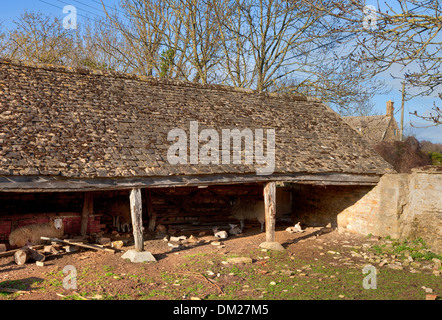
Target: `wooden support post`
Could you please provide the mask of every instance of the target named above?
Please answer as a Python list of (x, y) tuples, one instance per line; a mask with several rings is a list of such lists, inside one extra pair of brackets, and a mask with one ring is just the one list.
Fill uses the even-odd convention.
[(81, 236), (86, 236), (89, 218), (90, 215), (93, 214), (93, 194), (88, 192), (84, 194), (84, 201), (81, 219)]
[(148, 230), (153, 233), (155, 231), (157, 219), (157, 215), (155, 211), (154, 213), (154, 210), (152, 202), (152, 192), (150, 192), (150, 190), (146, 188), (146, 194), (145, 192), (146, 198), (146, 202), (147, 212), (149, 219)]
[(138, 189), (132, 189), (130, 193), (130, 202), (131, 216), (133, 228), (133, 232), (135, 244), (135, 251), (143, 251), (144, 247), (143, 232), (142, 209), (142, 205), (141, 190), (137, 188)]
[(275, 242), (275, 227), (276, 205), (276, 182), (269, 182), (265, 184), (264, 191), (265, 216), (266, 240), (266, 242)]

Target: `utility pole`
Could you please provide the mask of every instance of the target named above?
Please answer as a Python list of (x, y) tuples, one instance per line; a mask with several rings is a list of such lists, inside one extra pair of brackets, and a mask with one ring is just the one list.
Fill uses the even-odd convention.
[(404, 123), (404, 112), (405, 94), (405, 82), (402, 82), (402, 95), (401, 112), (401, 117), (400, 134), (400, 141), (404, 141), (403, 135)]

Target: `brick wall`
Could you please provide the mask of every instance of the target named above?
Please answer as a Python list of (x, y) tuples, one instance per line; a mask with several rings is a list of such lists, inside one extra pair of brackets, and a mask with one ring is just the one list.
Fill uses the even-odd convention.
[[(14, 229), (31, 224), (43, 224), (49, 222), (49, 218), (62, 218), (63, 220), (65, 234), (71, 234), (75, 235), (80, 233), (81, 219), (81, 213), (58, 213), (60, 214), (48, 213), (46, 214), (42, 213), (36, 217), (27, 215), (3, 216), (0, 221), (0, 240), (8, 240), (10, 232)], [(100, 232), (102, 225), (100, 216), (91, 216), (89, 219), (87, 233), (93, 233)]]
[[(63, 218), (64, 228), (64, 234), (80, 234), (81, 215), (84, 193), (35, 193), (31, 194), (9, 193), (0, 193), (0, 241), (7, 241), (9, 237), (10, 232), (16, 228), (31, 224), (41, 224), (49, 222), (50, 218)], [(102, 204), (102, 199), (106, 193), (96, 193), (97, 202), (94, 210), (94, 214), (89, 217), (88, 226), (88, 233), (100, 232), (102, 226), (101, 221), (102, 213), (99, 209)]]

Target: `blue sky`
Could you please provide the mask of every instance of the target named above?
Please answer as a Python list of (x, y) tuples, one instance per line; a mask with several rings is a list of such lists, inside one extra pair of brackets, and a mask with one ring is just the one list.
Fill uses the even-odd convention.
[[(62, 13), (62, 8), (66, 5), (74, 5), (77, 9), (78, 18), (77, 23), (81, 24), (84, 20), (86, 16), (93, 18), (100, 14), (101, 7), (100, 0), (17, 0), (13, 1), (5, 0), (1, 0), (0, 21), (3, 21), (4, 26), (9, 26), (13, 18), (17, 17), (26, 10), (31, 11), (40, 11), (49, 14), (53, 14), (63, 18), (66, 14)], [(417, 113), (426, 115), (433, 105), (434, 100), (441, 106), (440, 99), (436, 98), (436, 93), (432, 97), (419, 97), (405, 103), (405, 113), (404, 120), (405, 134), (413, 134), (420, 140), (427, 140), (436, 143), (442, 143), (442, 125), (428, 127), (429, 123), (421, 121), (414, 116), (410, 116), (409, 112), (419, 111)], [(385, 95), (377, 94), (374, 100), (376, 111), (380, 114), (385, 114), (386, 103), (389, 99), (395, 102), (395, 117), (399, 125), (400, 119), (401, 93), (401, 81), (393, 79), (390, 74), (399, 74), (404, 71), (396, 66), (380, 77), (392, 88), (391, 92)], [(104, 3), (111, 6), (119, 2), (116, 0), (104, 0)], [(419, 89), (411, 89), (409, 93), (418, 93)], [(425, 127), (423, 128), (414, 128), (410, 127), (410, 119), (415, 127)], [(372, 1), (374, 6), (377, 7), (377, 3)], [(367, 4), (371, 4), (368, 0)]]

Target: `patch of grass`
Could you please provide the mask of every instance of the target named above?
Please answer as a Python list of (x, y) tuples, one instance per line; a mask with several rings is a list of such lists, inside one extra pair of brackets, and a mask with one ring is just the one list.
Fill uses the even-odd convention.
[(114, 270), (114, 267), (106, 265), (103, 265), (103, 271), (108, 272), (110, 272)]
[(434, 257), (442, 261), (442, 256), (429, 251), (427, 246), (422, 238), (420, 238), (413, 240), (406, 240), (400, 241), (396, 239), (392, 239), (391, 237), (386, 237), (386, 239), (392, 242), (390, 246), (387, 246), (387, 244), (375, 245), (371, 248), (375, 253), (380, 255), (388, 253), (391, 254), (395, 254), (399, 256), (399, 258), (404, 259), (409, 255), (415, 260), (420, 261), (424, 260), (431, 261)]
[(203, 257), (209, 255), (206, 253), (199, 253), (190, 255), (185, 255), (182, 257), (187, 258), (192, 258), (199, 257)]
[(10, 288), (20, 290), (25, 290), (26, 288), (26, 284), (25, 284), (20, 280), (8, 280), (0, 283), (0, 287)]

